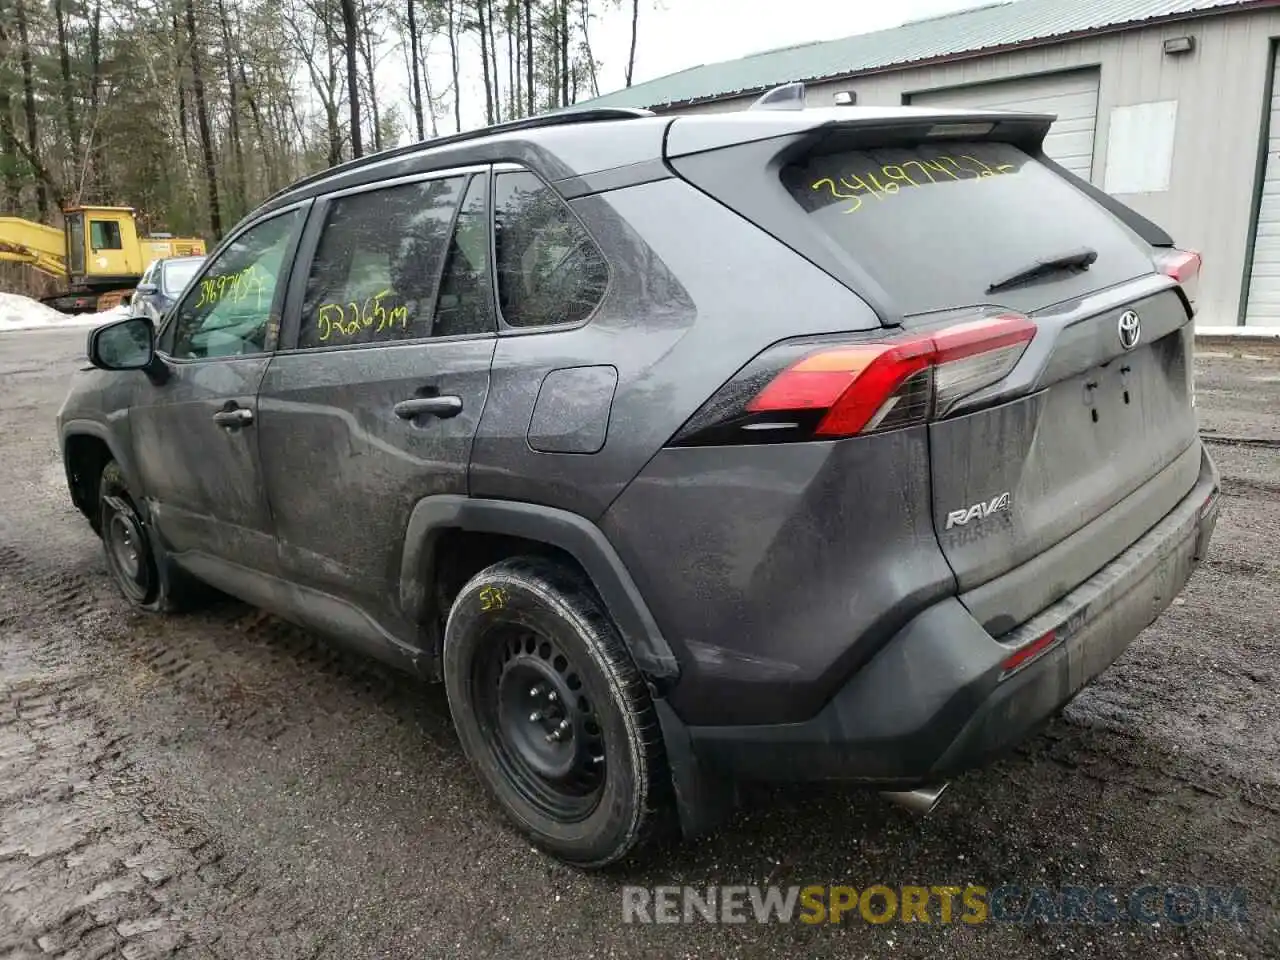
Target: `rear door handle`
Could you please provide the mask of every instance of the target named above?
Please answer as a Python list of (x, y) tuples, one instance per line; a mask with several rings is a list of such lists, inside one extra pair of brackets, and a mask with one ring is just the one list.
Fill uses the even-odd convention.
[(432, 415), (442, 419), (454, 417), (463, 410), (463, 402), (461, 397), (454, 395), (443, 395), (445, 396), (419, 397), (395, 403), (393, 411), (398, 418), (410, 420), (422, 415)]
[(233, 408), (215, 413), (212, 418), (216, 424), (223, 427), (231, 428), (248, 426), (253, 423), (254, 417), (253, 410), (246, 408)]

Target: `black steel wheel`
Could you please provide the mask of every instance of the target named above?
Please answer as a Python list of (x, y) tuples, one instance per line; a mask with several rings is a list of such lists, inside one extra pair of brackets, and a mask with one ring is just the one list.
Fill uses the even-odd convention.
[(213, 594), (212, 590), (175, 567), (162, 555), (157, 556), (155, 543), (117, 462), (113, 460), (105, 464), (99, 480), (99, 531), (103, 542), (106, 564), (114, 582), (128, 601), (138, 607), (152, 612), (170, 612), (195, 606)]
[(159, 592), (158, 570), (145, 526), (129, 493), (123, 476), (116, 461), (110, 461), (103, 470), (100, 481), (100, 527), (107, 565), (115, 583), (127, 599), (135, 605), (144, 606), (155, 600)]
[(544, 558), (518, 558), (490, 566), (464, 586), (452, 608), (446, 631), (444, 669), (451, 710), (464, 748), (479, 775), (511, 820), (538, 845), (568, 862), (600, 867), (624, 856), (666, 820), (665, 759), (648, 689), (586, 579), (577, 571)]
[(495, 756), (505, 776), (530, 804), (547, 816), (567, 822), (587, 816), (599, 801), (605, 780), (605, 748), (602, 734), (576, 666), (553, 639), (515, 624), (505, 624), (494, 630), (483, 654), (473, 661), (474, 685), (477, 719), (493, 743)]

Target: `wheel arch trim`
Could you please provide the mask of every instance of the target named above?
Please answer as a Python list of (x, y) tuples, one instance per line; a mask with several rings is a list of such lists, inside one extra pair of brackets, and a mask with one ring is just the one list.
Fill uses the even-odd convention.
[(434, 559), (438, 538), (447, 530), (509, 535), (543, 543), (565, 551), (581, 565), (614, 621), (643, 675), (656, 680), (675, 680), (679, 675), (679, 664), (621, 559), (598, 527), (580, 515), (543, 505), (442, 494), (421, 499), (414, 507), (407, 523), (400, 573), (400, 605), (404, 615), (419, 622), (426, 617), (435, 574)]
[[(66, 421), (60, 425), (60, 450), (68, 484), (71, 488), (70, 463), (67, 454), (69, 443), (73, 438), (87, 436), (101, 441), (107, 449), (112, 460), (116, 462), (125, 478), (127, 484), (131, 490), (141, 490), (135, 466), (128, 450), (123, 449), (119, 439), (107, 425), (95, 420), (77, 418)], [(139, 510), (145, 510), (145, 504), (139, 504)]]

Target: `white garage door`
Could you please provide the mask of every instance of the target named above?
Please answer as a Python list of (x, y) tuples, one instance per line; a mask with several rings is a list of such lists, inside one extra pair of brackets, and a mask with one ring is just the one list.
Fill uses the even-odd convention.
[(1253, 246), (1253, 256), (1249, 282), (1245, 323), (1269, 326), (1280, 325), (1280, 60), (1272, 84), (1268, 146), (1263, 185)]
[(1016, 110), (1054, 114), (1058, 117), (1045, 140), (1045, 154), (1087, 181), (1091, 176), (1098, 95), (1098, 71), (1074, 71), (1069, 73), (1056, 74), (911, 94), (909, 102), (914, 105), (948, 107), (973, 107)]

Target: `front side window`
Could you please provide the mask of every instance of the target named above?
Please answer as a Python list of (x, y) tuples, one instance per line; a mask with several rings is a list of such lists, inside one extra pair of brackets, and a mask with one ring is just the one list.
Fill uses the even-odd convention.
[(119, 223), (115, 221), (90, 220), (90, 245), (93, 250), (119, 250), (123, 248)]
[(597, 246), (559, 196), (531, 172), (502, 172), (495, 177), (495, 242), (499, 297), (502, 316), (508, 325), (522, 327), (576, 324), (586, 319), (603, 298), (608, 282), (608, 266)]
[(344, 196), (331, 201), (311, 268), (304, 300), (298, 346), (303, 348), (391, 342), (432, 336), (436, 297), (455, 219), (467, 180), (465, 176), (416, 182)]
[(162, 349), (167, 349), (176, 359), (197, 359), (258, 353), (265, 350), (269, 318), (278, 283), (287, 266), (284, 260), (303, 218), (303, 210), (293, 210), (258, 224), (241, 234), (217, 255), (199, 281), (188, 290), (162, 340)]

